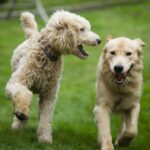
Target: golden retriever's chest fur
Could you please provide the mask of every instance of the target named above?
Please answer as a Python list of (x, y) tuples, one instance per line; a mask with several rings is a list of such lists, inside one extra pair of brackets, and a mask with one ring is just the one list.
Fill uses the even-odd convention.
[(117, 98), (112, 100), (113, 101), (112, 104), (112, 110), (115, 112), (123, 112), (124, 111), (132, 108), (135, 102), (137, 102), (137, 99), (136, 98), (132, 96), (128, 96), (128, 94), (126, 97), (120, 96), (119, 95), (115, 97)]
[(134, 106), (135, 103), (139, 102), (139, 98), (141, 94), (141, 92), (140, 85), (137, 84), (133, 82), (134, 83), (130, 83), (127, 85), (125, 85), (121, 87), (115, 87), (114, 85), (113, 90), (110, 89), (112, 96), (112, 107), (113, 111), (118, 112), (119, 112), (130, 109)]

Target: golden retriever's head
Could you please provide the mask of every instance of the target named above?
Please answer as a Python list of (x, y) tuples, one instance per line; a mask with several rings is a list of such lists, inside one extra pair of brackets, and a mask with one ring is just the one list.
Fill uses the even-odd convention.
[(114, 76), (114, 77), (116, 84), (122, 84), (126, 78), (128, 74), (132, 71), (132, 67), (135, 68), (141, 60), (142, 48), (144, 46), (145, 46), (144, 42), (140, 39), (131, 40), (131, 39), (123, 37), (112, 39), (113, 38), (109, 36), (107, 40), (108, 41), (105, 46), (104, 50), (105, 54), (105, 59), (107, 60), (111, 71)]
[(66, 11), (61, 10), (63, 11), (58, 11), (53, 14), (48, 23), (46, 27), (47, 36), (49, 37), (49, 42), (51, 46), (63, 54), (72, 54), (80, 58), (84, 59), (88, 57), (88, 53), (84, 50), (83, 46), (84, 44), (89, 45), (95, 46), (99, 44), (100, 44), (101, 41), (99, 36), (95, 33), (91, 31), (90, 23), (84, 18), (82, 17)]

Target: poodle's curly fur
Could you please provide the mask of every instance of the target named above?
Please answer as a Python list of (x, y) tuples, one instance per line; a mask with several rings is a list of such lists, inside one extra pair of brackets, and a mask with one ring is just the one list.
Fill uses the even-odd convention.
[(13, 100), (14, 108), (14, 120), (12, 126), (13, 129), (22, 128), (26, 124), (29, 114), (29, 109), (32, 99), (33, 93), (39, 94), (39, 123), (37, 131), (39, 142), (52, 142), (51, 131), (51, 122), (54, 108), (56, 101), (57, 90), (58, 90), (62, 72), (62, 54), (66, 55), (72, 54), (78, 57), (83, 59), (87, 58), (88, 54), (83, 48), (82, 44), (92, 45), (94, 46), (99, 44), (100, 40), (99, 36), (91, 31), (90, 23), (84, 18), (75, 14), (61, 10), (63, 11), (58, 11), (53, 14), (45, 27), (39, 33), (38, 28), (36, 23), (32, 14), (28, 12), (22, 13), (21, 18), (25, 34), (27, 39), (17, 47), (12, 57), (11, 63), (13, 72), (9, 81), (7, 84), (6, 89), (7, 96)]

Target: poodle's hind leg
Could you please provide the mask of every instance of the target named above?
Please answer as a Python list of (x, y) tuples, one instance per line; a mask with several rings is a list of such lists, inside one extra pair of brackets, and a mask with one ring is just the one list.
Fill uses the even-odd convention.
[(58, 87), (56, 82), (56, 85), (53, 85), (51, 89), (47, 92), (42, 94), (41, 96), (40, 94), (39, 109), (40, 109), (39, 114), (39, 123), (37, 131), (38, 139), (40, 143), (52, 143), (51, 126), (52, 119), (53, 113), (55, 107), (56, 99), (56, 94)]
[[(29, 113), (29, 107), (31, 103), (32, 97), (32, 92), (28, 90), (25, 86), (19, 83), (8, 83), (6, 87), (6, 92), (8, 97), (9, 97), (13, 100), (14, 108), (14, 113), (15, 115), (20, 121), (24, 121), (28, 119)], [(15, 120), (14, 122), (16, 122)]]
[(52, 142), (51, 129), (51, 122), (53, 110), (53, 103), (50, 102), (52, 101), (46, 100), (40, 100), (39, 104), (40, 109), (39, 120), (40, 118), (38, 127), (37, 131), (38, 139), (40, 143), (50, 143)]

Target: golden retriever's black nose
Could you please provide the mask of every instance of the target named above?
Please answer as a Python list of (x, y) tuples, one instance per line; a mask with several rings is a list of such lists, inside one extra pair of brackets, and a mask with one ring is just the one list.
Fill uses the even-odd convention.
[(116, 73), (121, 73), (123, 70), (123, 66), (121, 65), (116, 65), (115, 64), (114, 69)]
[(96, 39), (97, 43), (100, 44), (101, 42), (101, 40), (100, 39)]

